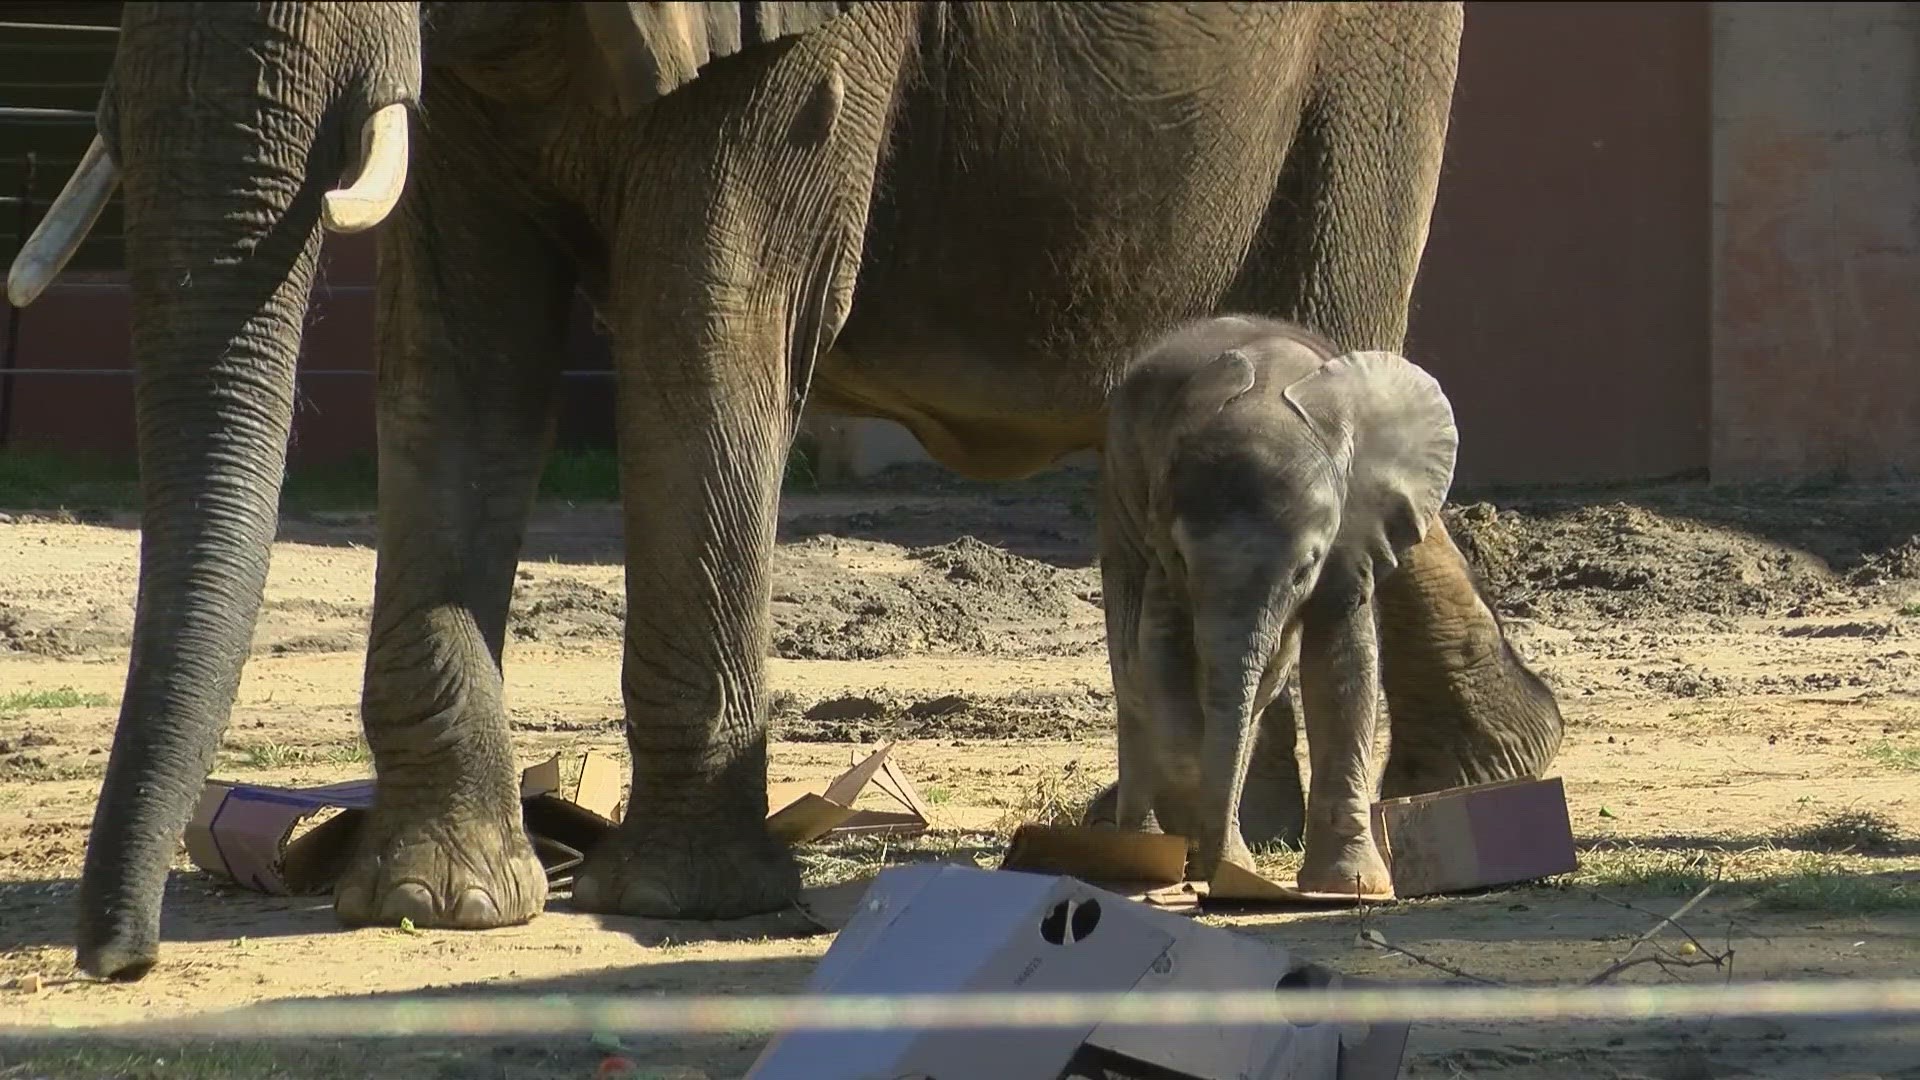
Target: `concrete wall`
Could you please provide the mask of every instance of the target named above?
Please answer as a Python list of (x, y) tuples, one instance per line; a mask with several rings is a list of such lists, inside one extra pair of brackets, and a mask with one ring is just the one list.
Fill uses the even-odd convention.
[(1916, 123), (1920, 121), (1920, 6), (1912, 3), (1715, 3), (1713, 7), (1713, 329), (1712, 474), (1723, 480), (1815, 477), (1854, 480), (1910, 478), (1920, 472), (1920, 192)]
[(1457, 475), (1465, 482), (1542, 482), (1656, 478), (1705, 470), (1708, 444), (1708, 12), (1703, 3), (1469, 3), (1448, 147), (1434, 221), (1414, 298), (1407, 354), (1436, 374), (1453, 401), (1462, 436)]

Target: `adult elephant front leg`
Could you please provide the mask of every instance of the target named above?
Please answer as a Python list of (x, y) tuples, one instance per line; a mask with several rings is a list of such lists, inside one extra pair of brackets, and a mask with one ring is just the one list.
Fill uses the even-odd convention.
[[(595, 851), (575, 881), (574, 903), (588, 910), (673, 918), (731, 918), (777, 910), (797, 895), (798, 873), (789, 851), (767, 833), (765, 673), (769, 644), (770, 564), (783, 468), (814, 359), (836, 335), (849, 310), (890, 80), (885, 72), (841, 75), (820, 55), (835, 44), (811, 38), (764, 69), (746, 63), (704, 76), (698, 87), (659, 103), (640, 136), (647, 150), (616, 250), (611, 318), (618, 366), (621, 481), (626, 514), (627, 634), (622, 683), (635, 774), (622, 828)], [(716, 113), (745, 117), (723, 140), (710, 132)]]
[[(379, 553), (362, 711), (380, 782), (357, 856), (336, 890), (336, 911), (349, 924), (398, 922), (475, 929), (525, 922), (545, 905), (545, 876), (525, 834), (502, 690), (501, 658), (515, 568), (544, 456), (552, 437), (573, 278), (567, 265), (516, 208), (481, 195), (473, 178), (492, 173), (423, 130), (411, 198), (380, 240)], [(453, 101), (445, 96), (435, 126), (458, 129)]]

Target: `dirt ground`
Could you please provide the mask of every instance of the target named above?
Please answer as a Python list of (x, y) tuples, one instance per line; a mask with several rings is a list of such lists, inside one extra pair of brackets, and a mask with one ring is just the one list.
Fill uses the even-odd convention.
[[(1920, 963), (1920, 490), (1721, 491), (1669, 485), (1627, 490), (1463, 494), (1453, 527), (1498, 596), (1516, 643), (1560, 693), (1570, 730), (1554, 771), (1565, 778), (1583, 863), (1578, 874), (1532, 887), (1350, 911), (1207, 919), (1270, 939), (1356, 975), (1443, 983), (1453, 976), (1357, 940), (1360, 928), (1434, 961), (1509, 984), (1569, 983), (1590, 978), (1707, 881), (1721, 882), (1682, 922), (1741, 979), (1913, 975)], [(563, 893), (531, 925), (481, 934), (339, 929), (324, 898), (272, 898), (234, 889), (176, 859), (161, 966), (140, 983), (107, 986), (72, 976), (72, 897), (124, 676), (139, 541), (130, 516), (0, 516), (0, 1025), (160, 1018), (294, 997), (517, 992), (765, 992), (796, 988), (831, 941), (791, 913), (718, 926), (597, 917), (573, 911)], [(936, 813), (935, 832), (913, 843), (832, 845), (805, 853), (811, 879), (825, 882), (920, 857), (998, 859), (1008, 823), (1113, 776), (1113, 738), (1087, 477), (1066, 472), (1021, 485), (973, 486), (918, 470), (858, 490), (788, 495), (774, 584), (774, 780), (828, 776), (885, 737)], [(367, 774), (355, 718), (374, 559), (369, 516), (344, 513), (285, 522), (254, 650), (215, 775), (274, 784), (311, 784)], [(1886, 1023), (1716, 1021), (1414, 1028), (1405, 1077), (1920, 1077), (1920, 1026)], [(625, 758), (617, 679), (623, 599), (618, 516), (610, 506), (543, 506), (532, 529), (516, 589), (505, 677), (522, 762), (592, 746)], [(363, 1039), (216, 1046), (0, 1042), (0, 1076), (591, 1076), (605, 1053), (584, 1038), (387, 1044)], [(738, 1077), (763, 1045), (759, 1038), (628, 1038), (632, 1056), (664, 1076)], [(1724, 967), (1625, 970), (1621, 982), (1727, 979)], [(40, 990), (3, 989), (36, 974)]]

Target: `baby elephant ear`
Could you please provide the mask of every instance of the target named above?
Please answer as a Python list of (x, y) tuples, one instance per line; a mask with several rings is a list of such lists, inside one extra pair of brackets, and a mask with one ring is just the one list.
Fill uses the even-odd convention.
[(1343, 354), (1288, 389), (1288, 396), (1309, 419), (1349, 450), (1348, 487), (1339, 542), (1347, 551), (1368, 554), (1382, 570), (1396, 566), (1400, 555), (1420, 542), (1451, 489), (1459, 439), (1451, 406), (1435, 377), (1393, 352), (1368, 351)]

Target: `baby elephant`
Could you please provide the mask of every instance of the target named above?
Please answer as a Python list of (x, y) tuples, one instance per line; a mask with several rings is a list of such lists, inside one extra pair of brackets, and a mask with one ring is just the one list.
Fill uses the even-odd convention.
[(1112, 398), (1102, 473), (1100, 548), (1111, 669), (1119, 705), (1118, 827), (1141, 830), (1152, 813), (1164, 831), (1189, 838), (1189, 878), (1210, 880), (1221, 860), (1252, 868), (1237, 817), (1258, 718), (1298, 661), (1311, 773), (1299, 888), (1312, 892), (1383, 894), (1392, 888), (1370, 832), (1371, 754), (1380, 689), (1372, 588), (1423, 535), (1449, 493), (1458, 439), (1450, 405), (1433, 376), (1394, 353), (1339, 351), (1301, 327), (1270, 320), (1226, 315), (1181, 326), (1149, 347), (1132, 365)]

